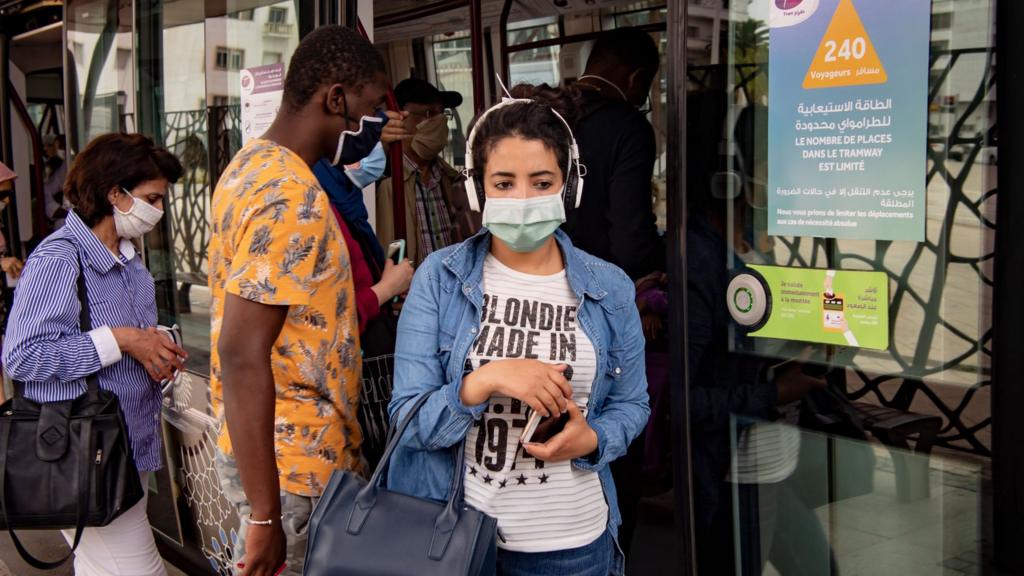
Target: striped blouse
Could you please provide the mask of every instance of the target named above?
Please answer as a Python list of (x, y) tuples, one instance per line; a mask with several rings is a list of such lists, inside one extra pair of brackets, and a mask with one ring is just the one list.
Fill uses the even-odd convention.
[[(159, 427), (161, 404), (160, 389), (136, 359), (122, 356), (110, 327), (154, 327), (157, 322), (154, 281), (131, 242), (123, 239), (116, 258), (74, 212), (69, 212), (66, 225), (45, 239), (30, 255), (16, 290), (3, 348), (3, 362), (9, 377), (25, 382), (25, 396), (37, 402), (63, 401), (84, 393), (87, 375), (97, 373), (99, 386), (114, 393), (118, 398), (126, 419), (136, 464), (140, 471), (155, 471), (162, 467)], [(82, 334), (79, 321), (80, 305), (77, 293), (80, 256), (85, 276), (93, 331)]]

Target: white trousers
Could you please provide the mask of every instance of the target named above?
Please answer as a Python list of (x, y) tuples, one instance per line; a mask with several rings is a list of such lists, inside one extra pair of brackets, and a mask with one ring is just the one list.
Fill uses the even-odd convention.
[[(76, 576), (167, 576), (164, 563), (157, 550), (146, 510), (148, 495), (148, 482), (149, 472), (141, 473), (142, 484), (145, 494), (139, 502), (106, 526), (85, 528), (74, 558), (74, 568)], [(74, 541), (75, 529), (61, 531), (70, 546)]]

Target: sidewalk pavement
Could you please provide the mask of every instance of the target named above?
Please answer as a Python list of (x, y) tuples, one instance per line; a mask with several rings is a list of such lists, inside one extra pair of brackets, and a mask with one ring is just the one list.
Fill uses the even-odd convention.
[[(58, 569), (53, 571), (43, 571), (32, 568), (22, 560), (7, 533), (3, 531), (0, 535), (0, 576), (71, 576), (73, 572), (73, 560), (70, 560)], [(24, 530), (18, 532), (19, 538), (25, 547), (35, 556), (43, 560), (50, 560), (62, 557), (68, 552), (68, 546), (58, 531), (34, 531)], [(166, 562), (168, 576), (185, 576), (185, 573)]]

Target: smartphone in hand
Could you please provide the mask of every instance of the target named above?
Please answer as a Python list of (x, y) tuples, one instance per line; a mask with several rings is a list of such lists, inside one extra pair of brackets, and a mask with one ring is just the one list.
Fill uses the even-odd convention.
[(565, 412), (555, 415), (544, 417), (539, 412), (533, 411), (520, 438), (520, 443), (524, 444), (533, 443), (543, 444), (562, 431), (569, 420), (569, 413)]
[[(390, 243), (387, 250), (387, 257), (391, 259), (394, 264), (397, 265), (405, 259), (406, 241), (403, 239), (399, 239)], [(398, 295), (391, 301), (394, 303), (398, 303), (399, 299)]]
[(390, 243), (387, 250), (387, 257), (391, 259), (396, 265), (405, 259), (405, 253), (406, 243), (404, 239), (399, 239)]

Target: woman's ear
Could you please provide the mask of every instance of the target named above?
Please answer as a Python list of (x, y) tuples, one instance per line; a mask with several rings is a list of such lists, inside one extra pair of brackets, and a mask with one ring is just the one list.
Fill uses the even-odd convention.
[(127, 194), (120, 186), (116, 185), (108, 191), (107, 200), (112, 206), (117, 207), (118, 201), (122, 196)]

